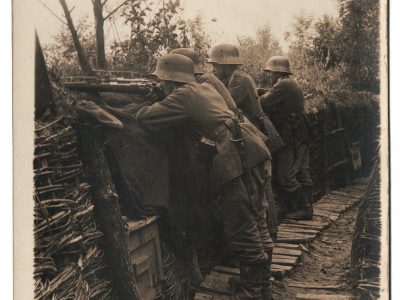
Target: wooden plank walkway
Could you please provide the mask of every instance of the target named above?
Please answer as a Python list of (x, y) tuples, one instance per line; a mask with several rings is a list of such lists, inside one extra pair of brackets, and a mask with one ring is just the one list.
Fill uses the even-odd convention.
[(332, 295), (314, 294), (297, 294), (296, 296), (296, 300), (355, 300), (359, 299), (359, 297), (343, 295)]
[[(325, 229), (333, 222), (338, 219), (340, 215), (361, 201), (366, 187), (366, 179), (360, 179), (355, 183), (337, 191), (333, 191), (321, 198), (318, 202), (314, 204), (314, 216), (312, 220), (306, 221), (298, 221), (287, 219), (286, 218), (278, 228), (278, 240), (273, 250), (272, 263), (271, 269), (274, 279), (281, 279), (287, 274), (294, 272), (294, 268), (301, 260), (303, 255), (302, 250), (308, 243), (312, 241)], [(228, 282), (229, 277), (233, 275), (239, 276), (239, 268), (234, 268), (221, 266), (217, 266), (211, 273), (206, 276), (195, 295), (194, 300), (229, 299), (230, 292)], [(338, 295), (336, 299), (353, 299)], [(298, 299), (304, 299), (305, 295), (298, 295)], [(333, 298), (318, 298), (307, 298), (310, 299), (334, 299)]]

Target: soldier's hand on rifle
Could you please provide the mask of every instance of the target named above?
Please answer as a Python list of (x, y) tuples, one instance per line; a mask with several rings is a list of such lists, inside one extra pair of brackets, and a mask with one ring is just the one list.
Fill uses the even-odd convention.
[(166, 96), (162, 89), (158, 86), (154, 86), (148, 94), (146, 95), (146, 99), (152, 103), (158, 102), (163, 100)]

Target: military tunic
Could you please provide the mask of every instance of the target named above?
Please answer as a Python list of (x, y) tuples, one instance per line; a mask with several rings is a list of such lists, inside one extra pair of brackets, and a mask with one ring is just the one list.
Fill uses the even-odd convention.
[(230, 110), (236, 113), (238, 109), (236, 104), (229, 92), (225, 86), (213, 73), (209, 72), (196, 76), (196, 81), (201, 84), (202, 83), (207, 83), (211, 84), (222, 97)]
[(253, 124), (257, 124), (257, 117), (263, 113), (260, 104), (258, 100), (257, 88), (255, 83), (251, 76), (239, 70), (235, 70), (227, 81), (226, 86), (239, 109), (241, 109), (246, 116)]

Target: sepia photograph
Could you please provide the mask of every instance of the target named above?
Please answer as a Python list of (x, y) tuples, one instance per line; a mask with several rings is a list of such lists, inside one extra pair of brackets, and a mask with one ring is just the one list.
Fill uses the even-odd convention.
[(14, 265), (14, 299), (85, 300), (99, 299), (166, 300), (258, 299), (263, 300), (361, 300), (390, 299), (389, 187), (388, 2), (381, 0), (202, 0), (13, 0)]

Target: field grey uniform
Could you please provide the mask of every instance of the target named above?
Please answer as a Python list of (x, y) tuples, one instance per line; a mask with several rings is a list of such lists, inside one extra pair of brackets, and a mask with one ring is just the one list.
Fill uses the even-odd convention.
[[(234, 70), (230, 77), (226, 79), (226, 86), (237, 106), (243, 113), (256, 127), (262, 131), (263, 124), (261, 124), (260, 116), (264, 115), (258, 99), (257, 88), (255, 83), (251, 76), (239, 70)], [(276, 237), (278, 225), (274, 200), (271, 184), (271, 178), (269, 178), (269, 182), (266, 190), (269, 207), (268, 214), (268, 224), (270, 232), (273, 237)]]
[(310, 175), (309, 140), (309, 133), (304, 115), (304, 98), (302, 92), (295, 82), (288, 75), (278, 79), (270, 91), (260, 97), (261, 105), (265, 113), (269, 115), (273, 123), (279, 132), (286, 145), (285, 148), (281, 149), (277, 155), (277, 176), (281, 189), (287, 192), (292, 193), (299, 189), (304, 188), (308, 190), (312, 189), (313, 183)]
[(255, 209), (250, 203), (248, 193), (244, 183), (242, 166), (239, 154), (235, 146), (231, 141), (233, 135), (228, 126), (236, 116), (230, 111), (221, 95), (209, 84), (190, 83), (179, 87), (162, 101), (143, 108), (137, 112), (136, 117), (140, 125), (148, 131), (157, 131), (167, 129), (177, 125), (190, 127), (194, 131), (216, 142), (217, 154), (213, 157), (211, 175), (211, 187), (216, 199), (217, 214), (224, 226), (224, 231), (241, 265), (241, 277), (245, 298), (252, 299), (260, 297), (262, 276), (262, 270), (267, 266), (267, 253), (273, 246), (267, 229), (266, 216), (267, 202), (265, 192), (265, 185), (270, 174), (271, 162), (271, 156), (268, 149), (252, 127), (241, 124), (242, 133), (246, 141), (248, 159), (251, 170), (251, 182), (257, 194), (257, 201)]

